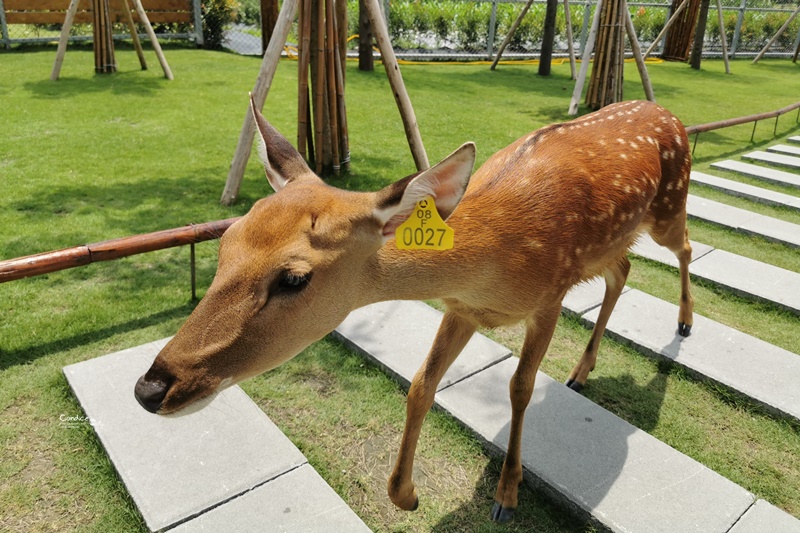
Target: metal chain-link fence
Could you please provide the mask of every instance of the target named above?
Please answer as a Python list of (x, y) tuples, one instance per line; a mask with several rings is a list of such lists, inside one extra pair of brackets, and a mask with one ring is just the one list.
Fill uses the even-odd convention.
[[(525, 0), (392, 0), (383, 4), (387, 16), (390, 35), (397, 57), (419, 60), (488, 59), (493, 57), (523, 7)], [(754, 56), (765, 46), (796, 8), (796, 4), (765, 0), (722, 0), (723, 23), (731, 57)], [(546, 0), (536, 0), (518, 27), (504, 54), (504, 58), (534, 58), (539, 56), (543, 34)], [(645, 49), (656, 38), (671, 14), (671, 1), (657, 0), (649, 2), (628, 2), (629, 9), (640, 42)], [(261, 33), (257, 6), (248, 10), (245, 16), (241, 11), (236, 23), (228, 26), (223, 43), (225, 47), (242, 54), (261, 54)], [(575, 50), (579, 53), (585, 44), (596, 1), (571, 2), (570, 11)], [(800, 40), (800, 17), (797, 17), (770, 48), (767, 57), (785, 57), (793, 54)], [(712, 1), (704, 43), (704, 56), (722, 55), (720, 28), (716, 7)], [(563, 4), (559, 1), (554, 52), (555, 57), (567, 55), (566, 25)], [(354, 36), (358, 29), (358, 0), (348, 0), (349, 33)], [(358, 41), (354, 38), (350, 43), (349, 55), (355, 55)], [(289, 36), (290, 45), (296, 43), (296, 29)], [(661, 41), (652, 52), (658, 55), (663, 45)], [(257, 4), (257, 0), (242, 0), (242, 4)]]
[[(398, 57), (417, 60), (492, 59), (522, 8), (525, 0), (392, 0), (383, 2), (391, 38)], [(196, 40), (210, 48), (224, 47), (241, 54), (258, 55), (262, 53), (260, 14), (260, 0), (209, 0), (203, 3), (203, 12), (195, 24), (152, 24), (159, 37)], [(797, 4), (770, 0), (722, 0), (723, 25), (731, 57), (754, 56), (764, 47), (797, 8)], [(504, 54), (504, 58), (535, 58), (539, 55), (543, 35), (546, 0), (536, 0), (516, 30)], [(647, 48), (658, 35), (671, 14), (671, 1), (655, 0), (651, 2), (628, 2), (632, 20), (642, 47)], [(3, 43), (6, 47), (16, 43), (54, 42), (59, 39), (61, 24), (7, 24), (2, 16)], [(580, 54), (585, 44), (596, 0), (586, 0), (569, 5), (576, 53)], [(767, 57), (786, 57), (792, 55), (800, 43), (800, 17), (796, 17), (768, 51)], [(716, 6), (713, 1), (709, 13), (704, 45), (704, 56), (717, 56), (722, 54), (720, 26)], [(564, 5), (559, 1), (554, 52), (555, 57), (568, 55)], [(358, 26), (358, 0), (348, 0), (349, 33), (355, 37)], [(71, 40), (91, 40), (90, 24), (76, 24), (71, 31)], [(127, 38), (127, 26), (115, 24), (115, 38)], [(350, 42), (349, 55), (356, 55), (358, 42), (354, 37)], [(297, 41), (296, 26), (289, 35), (289, 45)], [(663, 47), (663, 40), (655, 46), (653, 54), (658, 55)], [(202, 20), (202, 34), (196, 30)], [(0, 0), (0, 14), (4, 11)]]

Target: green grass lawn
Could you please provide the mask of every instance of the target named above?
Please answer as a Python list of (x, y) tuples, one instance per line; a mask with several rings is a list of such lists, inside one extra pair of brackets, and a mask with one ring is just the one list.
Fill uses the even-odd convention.
[[(237, 204), (229, 208), (218, 204), (260, 59), (184, 48), (165, 49), (176, 80), (165, 81), (151, 52), (149, 71), (140, 71), (133, 50), (117, 48), (118, 74), (94, 76), (92, 50), (69, 47), (59, 82), (49, 81), (55, 48), (39, 48), (0, 55), (0, 259), (244, 214), (255, 201), (269, 192), (261, 168), (250, 162)], [(116, 531), (143, 529), (143, 524), (90, 428), (64, 429), (58, 417), (81, 414), (60, 370), (65, 365), (174, 334), (191, 311), (188, 250), (182, 247), (0, 285), (0, 530), (23, 531), (67, 530)], [(405, 418), (404, 393), (396, 383), (334, 341), (323, 340), (277, 371), (243, 383), (243, 388), (305, 453), (314, 466), (372, 528), (379, 531), (566, 531), (586, 529), (586, 525), (539, 494), (526, 489), (513, 525), (496, 529), (487, 519), (501, 463), (485, 453), (472, 437), (441, 412), (428, 417), (418, 453), (421, 506), (415, 514), (395, 510), (384, 491)], [(800, 517), (800, 439), (797, 426), (774, 418), (712, 385), (701, 383), (607, 339), (585, 393), (591, 399), (790, 513)], [(435, 162), (469, 139), (477, 143), (479, 163), (526, 132), (564, 119), (573, 87), (567, 65), (554, 67), (552, 76), (542, 80), (531, 66), (500, 66), (494, 73), (484, 66), (415, 65), (402, 67), (430, 160)], [(705, 61), (699, 73), (682, 64), (664, 63), (649, 67), (657, 98), (688, 125), (777, 109), (795, 101), (800, 93), (800, 67), (787, 60), (762, 60), (758, 65), (733, 61), (733, 75), (725, 75), (721, 62)], [(361, 73), (350, 63), (347, 74), (352, 173), (331, 183), (348, 189), (376, 189), (415, 170), (384, 71)], [(753, 304), (713, 287), (695, 287), (696, 311), (797, 353), (800, 342), (800, 319), (762, 304)], [(780, 119), (775, 140), (772, 135), (773, 121), (758, 125), (754, 145), (749, 144), (752, 125), (701, 134), (695, 154), (695, 168), (707, 172), (711, 162), (796, 135), (800, 129), (792, 113)], [(694, 240), (800, 272), (797, 251), (694, 221), (689, 225)], [(296, 136), (296, 63), (284, 60), (279, 67), (264, 113), (290, 140)], [(573, 320), (562, 319), (543, 369), (562, 381), (588, 341), (589, 333)], [(678, 276), (671, 268), (636, 260), (629, 284), (675, 303), (678, 296)], [(215, 271), (216, 242), (197, 245), (200, 294), (209, 284)], [(634, 65), (626, 66), (626, 98), (643, 96)], [(522, 338), (516, 327), (490, 333), (516, 351)], [(797, 214), (762, 206), (759, 211), (798, 223)], [(693, 186), (692, 193), (719, 199), (719, 194)], [(726, 203), (750, 206), (749, 202), (724, 198)], [(672, 328), (674, 317), (665, 317), (665, 327)]]

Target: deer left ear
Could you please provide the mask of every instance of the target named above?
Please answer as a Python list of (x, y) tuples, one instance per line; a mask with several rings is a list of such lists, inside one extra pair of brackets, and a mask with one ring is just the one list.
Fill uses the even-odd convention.
[(291, 181), (313, 174), (303, 158), (294, 148), (289, 141), (278, 132), (276, 128), (269, 123), (258, 109), (250, 93), (250, 106), (256, 126), (256, 138), (259, 157), (265, 168), (267, 178), (273, 189), (277, 192), (284, 188)]
[(473, 169), (476, 155), (475, 145), (470, 142), (463, 145), (432, 168), (400, 180), (378, 192), (378, 200), (373, 214), (383, 226), (382, 234), (385, 242), (393, 237), (398, 226), (406, 220), (418, 202), (429, 196), (433, 197), (438, 211), (443, 219), (447, 219), (461, 201)]

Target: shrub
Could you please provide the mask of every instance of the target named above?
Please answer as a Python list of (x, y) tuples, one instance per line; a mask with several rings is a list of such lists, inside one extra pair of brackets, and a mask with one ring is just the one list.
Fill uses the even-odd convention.
[(237, 0), (205, 0), (201, 5), (201, 10), (203, 22), (204, 40), (205, 42), (204, 47), (210, 49), (221, 49), (224, 37), (224, 31), (226, 26), (236, 20), (238, 4)]

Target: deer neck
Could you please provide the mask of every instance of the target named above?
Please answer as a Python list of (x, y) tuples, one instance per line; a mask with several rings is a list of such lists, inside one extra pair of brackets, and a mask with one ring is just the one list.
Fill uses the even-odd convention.
[(364, 304), (390, 300), (421, 300), (453, 297), (467, 285), (471, 269), (464, 265), (459, 265), (458, 254), (453, 250), (444, 251), (422, 250), (398, 250), (392, 242), (382, 248), (366, 266), (366, 277), (371, 285), (364, 292)]

